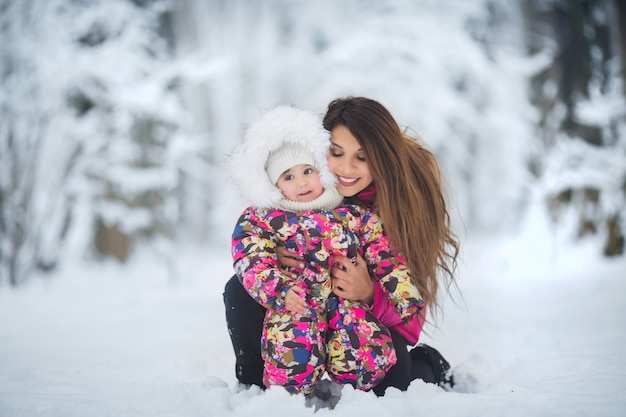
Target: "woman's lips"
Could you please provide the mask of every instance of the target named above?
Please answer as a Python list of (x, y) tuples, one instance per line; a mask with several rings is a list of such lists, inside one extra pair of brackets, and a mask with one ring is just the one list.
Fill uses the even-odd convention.
[(351, 178), (347, 177), (337, 176), (338, 182), (340, 185), (345, 186), (351, 186), (355, 184), (356, 184), (359, 179), (358, 177), (356, 178)]

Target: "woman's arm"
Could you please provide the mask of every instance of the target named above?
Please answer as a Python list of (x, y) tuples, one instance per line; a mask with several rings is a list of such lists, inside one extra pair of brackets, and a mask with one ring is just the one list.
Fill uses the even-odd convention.
[(332, 268), (333, 291), (342, 298), (355, 301), (360, 301), (366, 304), (374, 316), (385, 326), (401, 335), (412, 345), (416, 344), (420, 336), (423, 323), (422, 315), (414, 314), (404, 319), (396, 309), (394, 304), (383, 288), (370, 277), (365, 262), (361, 257), (357, 255), (357, 262), (354, 266), (348, 257), (335, 257), (336, 266)]
[[(297, 254), (291, 252), (286, 248), (278, 241), (275, 250), (275, 251), (281, 272), (295, 280), (298, 276), (298, 273), (294, 272), (293, 269), (301, 270), (305, 267), (303, 258)], [(310, 266), (314, 264), (313, 262), (309, 262)]]
[(366, 263), (361, 256), (357, 255), (356, 262), (354, 265), (348, 257), (340, 256), (334, 256), (331, 271), (333, 290), (335, 294), (344, 299), (361, 302), (368, 305), (373, 303), (375, 292), (375, 287), (374, 283), (370, 277), (369, 271)]
[(383, 226), (379, 217), (373, 211), (368, 211), (363, 215), (359, 235), (363, 250), (363, 257), (369, 267), (370, 273), (383, 291), (393, 303), (394, 309), (405, 322), (422, 310), (424, 302), (416, 286), (411, 279), (410, 271), (401, 257), (394, 253), (389, 240), (383, 231)]
[(408, 319), (403, 320), (399, 313), (395, 309), (393, 303), (380, 286), (375, 286), (374, 300), (370, 306), (370, 310), (375, 317), (384, 325), (403, 336), (411, 346), (417, 343), (421, 332), (424, 321), (421, 312), (413, 315)]

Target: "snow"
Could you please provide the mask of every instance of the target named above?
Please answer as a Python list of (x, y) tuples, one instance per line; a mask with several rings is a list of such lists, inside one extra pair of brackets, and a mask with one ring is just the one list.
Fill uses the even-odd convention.
[(608, 260), (594, 254), (595, 242), (566, 247), (554, 236), (547, 235), (543, 224), (535, 223), (516, 238), (469, 236), (464, 243), (463, 261), (459, 270), (459, 292), (453, 292), (456, 303), (447, 298), (439, 326), (421, 339), (442, 351), (454, 368), (458, 384), (454, 393), (420, 381), (413, 382), (406, 393), (391, 389), (383, 399), (345, 386), (335, 410), (307, 406), (302, 396), (290, 396), (280, 388), (240, 390), (234, 380), (234, 357), (225, 325), (222, 290), (232, 271), (228, 248), (177, 248), (174, 268), (161, 262), (156, 254), (145, 249), (136, 254), (131, 263), (125, 266), (114, 263), (96, 264), (78, 259), (68, 261), (54, 274), (31, 280), (26, 288), (0, 291), (0, 395), (0, 415), (8, 417), (53, 416), (255, 416), (332, 414), (368, 416), (405, 415), (470, 416), (621, 416), (626, 408), (626, 361), (622, 348), (626, 343), (626, 305), (621, 297), (626, 291), (626, 258)]
[[(283, 2), (180, 2), (177, 14), (177, 57), (169, 57), (163, 40), (152, 30), (161, 2), (143, 9), (123, 0), (66, 3), (62, 1), (1, 2), (4, 42), (0, 64), (14, 64), (1, 87), (7, 126), (0, 124), (0, 186), (19, 202), (34, 181), (33, 200), (24, 208), (9, 206), (8, 223), (27, 235), (28, 243), (9, 252), (8, 232), (0, 235), (2, 253), (18, 257), (20, 281), (40, 261), (59, 268), (50, 274), (32, 274), (17, 290), (0, 281), (0, 417), (59, 416), (230, 416), (319, 415), (554, 416), (620, 416), (626, 413), (626, 360), (621, 350), (626, 343), (625, 258), (606, 260), (600, 256), (603, 234), (572, 247), (577, 211), (562, 216), (560, 228), (548, 222), (544, 207), (547, 197), (571, 187), (592, 186), (602, 190), (599, 207), (606, 214), (624, 212), (624, 197), (618, 180), (624, 173), (624, 139), (599, 150), (559, 135), (552, 149), (546, 149), (534, 127), (539, 116), (528, 100), (528, 78), (550, 64), (555, 52), (549, 45), (530, 58), (523, 49), (519, 2), (489, 3), (507, 17), (494, 27), (486, 27), (490, 19), (484, 1), (430, 0)], [(243, 128), (269, 108), (286, 102), (321, 114), (331, 99), (345, 95), (364, 95), (382, 101), (401, 124), (417, 134), (436, 152), (450, 188), (451, 210), (459, 230), (467, 226), (455, 303), (448, 299), (438, 326), (421, 339), (442, 351), (454, 367), (458, 385), (453, 393), (416, 380), (407, 392), (389, 391), (383, 399), (345, 387), (335, 410), (308, 408), (301, 396), (290, 396), (280, 389), (240, 391), (235, 384), (233, 354), (225, 324), (221, 291), (232, 270), (227, 241), (240, 209), (220, 162), (242, 137)], [(174, 238), (160, 236), (147, 243), (140, 241), (126, 266), (84, 258), (93, 240), (95, 214), (128, 230), (142, 230), (157, 220), (176, 230)], [(604, 90), (591, 88), (590, 99), (576, 102), (577, 121), (615, 131), (616, 138), (624, 138), (622, 83), (616, 75)], [(147, 149), (128, 139), (132, 128), (141, 119), (155, 120), (157, 146), (150, 147), (150, 168), (132, 169), (129, 161)], [(164, 197), (163, 206), (123, 207), (102, 198), (107, 184), (128, 197), (158, 190)], [(542, 179), (533, 179), (526, 167), (533, 156), (545, 165)], [(95, 107), (83, 115), (67, 98), (91, 99)], [(63, 247), (58, 237), (69, 212), (74, 220)], [(88, 47), (77, 40), (105, 34), (106, 42)], [(561, 121), (558, 102), (547, 129)], [(9, 131), (21, 139), (10, 153)], [(556, 84), (543, 85), (547, 97), (556, 93)], [(493, 235), (494, 230), (520, 233), (515, 236)], [(6, 187), (16, 178), (17, 190)], [(179, 82), (182, 98), (174, 93)]]

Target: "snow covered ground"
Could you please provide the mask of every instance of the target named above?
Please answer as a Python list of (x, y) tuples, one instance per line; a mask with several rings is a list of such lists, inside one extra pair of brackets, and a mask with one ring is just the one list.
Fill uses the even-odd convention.
[(416, 380), (406, 393), (392, 390), (383, 399), (345, 387), (336, 409), (306, 407), (304, 399), (274, 388), (263, 393), (255, 389), (237, 392), (233, 371), (234, 359), (226, 330), (221, 291), (232, 270), (228, 250), (179, 249), (176, 265), (167, 265), (148, 252), (139, 253), (129, 265), (68, 262), (53, 275), (36, 279), (18, 291), (0, 287), (0, 417), (57, 416), (274, 416), (278, 415), (407, 416), (626, 416), (626, 302), (626, 258), (604, 261), (585, 245), (561, 250), (542, 239), (475, 239), (466, 241), (459, 281), (463, 297), (456, 305), (448, 301), (439, 327), (421, 340), (438, 348), (457, 370), (458, 392), (448, 392)]

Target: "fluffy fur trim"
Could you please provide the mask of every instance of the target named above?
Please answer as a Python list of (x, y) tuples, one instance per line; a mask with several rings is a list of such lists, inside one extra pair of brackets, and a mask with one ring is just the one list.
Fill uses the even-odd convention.
[(231, 178), (246, 203), (257, 208), (277, 207), (283, 198), (281, 192), (271, 181), (266, 172), (265, 165), (271, 152), (276, 150), (286, 143), (292, 143), (303, 146), (313, 154), (315, 161), (315, 167), (319, 170), (321, 183), (326, 188), (335, 187), (336, 181), (327, 166), (327, 157), (330, 135), (323, 127), (320, 117), (311, 112), (297, 109), (289, 106), (280, 106), (266, 113), (259, 119), (250, 125), (244, 138), (244, 142), (235, 148), (230, 156), (229, 161)]

